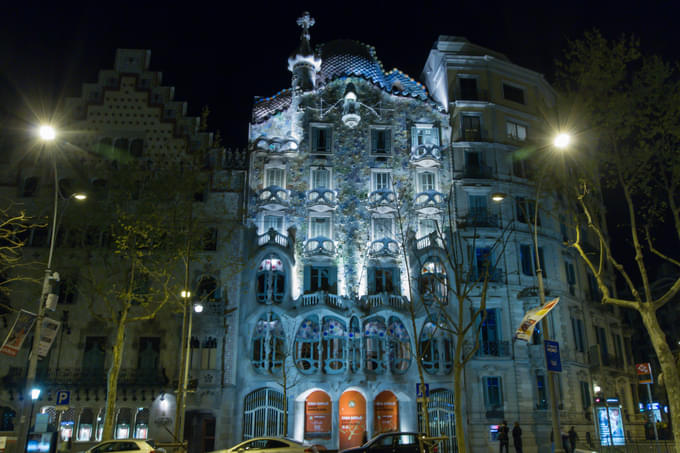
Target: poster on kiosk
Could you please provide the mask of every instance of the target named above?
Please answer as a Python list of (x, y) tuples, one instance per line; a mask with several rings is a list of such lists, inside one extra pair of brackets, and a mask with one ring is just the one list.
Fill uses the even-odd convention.
[(618, 446), (625, 445), (625, 438), (622, 413), (618, 398), (609, 398), (595, 406), (600, 442), (601, 446)]

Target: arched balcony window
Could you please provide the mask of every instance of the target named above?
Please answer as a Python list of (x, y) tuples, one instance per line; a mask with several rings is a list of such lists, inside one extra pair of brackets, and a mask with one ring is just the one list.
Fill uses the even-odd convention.
[(361, 352), (361, 330), (359, 321), (357, 317), (352, 317), (350, 321), (350, 327), (348, 335), (348, 362), (351, 371), (357, 373), (361, 368), (362, 359)]
[(215, 278), (210, 276), (204, 276), (200, 279), (197, 290), (197, 295), (200, 300), (215, 300), (219, 298), (218, 291), (218, 287), (217, 282)]
[(411, 356), (410, 345), (410, 337), (403, 323), (397, 317), (391, 317), (389, 321), (388, 333), (390, 344), (390, 366), (393, 373), (401, 374), (407, 371), (410, 365)]
[(252, 362), (256, 370), (263, 373), (267, 372), (274, 373), (281, 369), (285, 357), (284, 353), (285, 349), (285, 336), (282, 324), (280, 320), (276, 314), (270, 312), (260, 318), (257, 322), (252, 342), (253, 349)]
[(452, 341), (444, 320), (433, 316), (424, 324), (420, 334), (420, 356), (424, 369), (430, 374), (448, 373), (452, 367)]
[(367, 371), (375, 373), (383, 373), (386, 367), (385, 363), (386, 347), (386, 328), (383, 320), (379, 318), (373, 318), (365, 323), (363, 332), (364, 338), (365, 366)]
[(443, 305), (447, 304), (448, 300), (448, 284), (445, 269), (442, 263), (438, 258), (432, 257), (427, 260), (422, 266), (419, 279), (419, 291), (425, 303), (435, 303)]
[(319, 366), (319, 350), (320, 334), (318, 321), (314, 318), (307, 318), (302, 321), (295, 338), (295, 363), (300, 372), (307, 374), (317, 373)]
[(270, 304), (273, 303), (281, 303), (285, 295), (285, 288), (286, 274), (282, 260), (277, 255), (273, 254), (262, 260), (258, 268), (256, 277), (257, 283), (256, 297), (258, 302)]
[(336, 374), (345, 371), (347, 360), (347, 331), (345, 323), (336, 318), (326, 317), (323, 322), (322, 337), (323, 362), (324, 370), (327, 374)]

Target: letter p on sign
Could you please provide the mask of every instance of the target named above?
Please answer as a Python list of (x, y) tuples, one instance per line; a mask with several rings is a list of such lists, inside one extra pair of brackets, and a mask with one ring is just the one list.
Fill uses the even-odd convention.
[(56, 397), (56, 405), (59, 406), (69, 406), (70, 402), (70, 391), (58, 391)]

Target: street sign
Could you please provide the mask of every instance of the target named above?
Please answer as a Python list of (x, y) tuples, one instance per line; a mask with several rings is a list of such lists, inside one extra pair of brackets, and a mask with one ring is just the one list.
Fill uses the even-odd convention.
[(560, 356), (559, 351), (559, 344), (557, 341), (545, 340), (544, 343), (546, 358), (546, 364), (548, 371), (558, 372), (562, 371)]
[(638, 378), (638, 384), (649, 384), (653, 383), (653, 377), (650, 363), (640, 363), (635, 365)]
[(56, 406), (68, 409), (68, 408), (70, 404), (70, 391), (62, 390), (57, 392), (56, 397)]
[(416, 383), (416, 396), (419, 398), (425, 397), (429, 397), (430, 393), (429, 390), (429, 384), (425, 383), (423, 388), (421, 384), (422, 383)]

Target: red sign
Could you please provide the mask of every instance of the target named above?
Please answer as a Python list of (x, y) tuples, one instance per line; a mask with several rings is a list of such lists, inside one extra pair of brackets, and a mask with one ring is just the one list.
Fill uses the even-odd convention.
[(313, 391), (307, 398), (305, 402), (305, 437), (331, 437), (332, 415), (332, 409), (331, 400), (328, 394), (322, 391)]
[(339, 402), (339, 420), (340, 424), (339, 435), (339, 450), (361, 446), (364, 434), (366, 430), (366, 405), (364, 397), (358, 391), (346, 391), (341, 396)]
[(384, 391), (378, 394), (374, 402), (374, 424), (375, 434), (378, 434), (386, 432), (394, 432), (398, 431), (398, 401), (395, 395), (390, 391)]
[(651, 367), (651, 363), (640, 363), (635, 365), (638, 377), (638, 384), (649, 384), (653, 383), (653, 379)]

